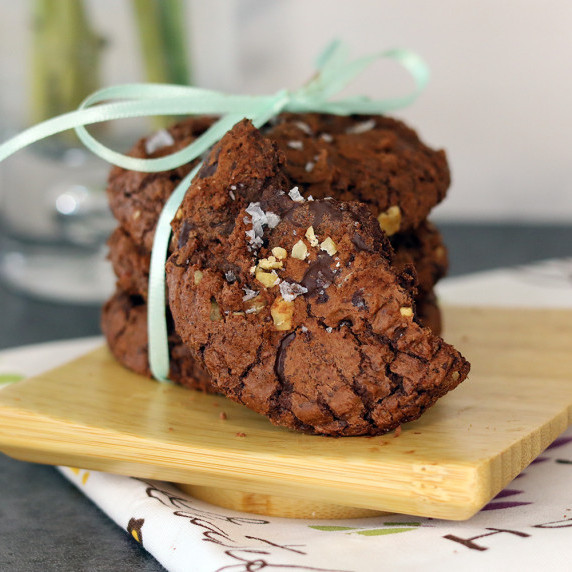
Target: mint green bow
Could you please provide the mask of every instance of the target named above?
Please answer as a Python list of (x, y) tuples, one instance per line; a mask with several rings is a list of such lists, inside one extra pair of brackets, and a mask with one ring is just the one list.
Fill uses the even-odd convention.
[[(32, 143), (72, 128), (87, 148), (108, 162), (128, 170), (154, 172), (170, 170), (187, 163), (198, 157), (218, 141), (240, 120), (248, 117), (256, 127), (261, 127), (272, 117), (284, 111), (329, 113), (338, 115), (361, 114), (381, 114), (410, 105), (425, 88), (429, 78), (429, 69), (420, 57), (410, 51), (396, 49), (370, 55), (353, 60), (349, 59), (347, 47), (339, 41), (333, 41), (316, 61), (317, 72), (304, 86), (294, 91), (281, 90), (270, 96), (231, 95), (194, 87), (154, 84), (129, 84), (104, 88), (87, 97), (77, 110), (51, 119), (30, 128), (0, 146), (0, 161)], [(204, 114), (221, 116), (208, 130), (185, 148), (162, 158), (146, 159), (130, 157), (108, 148), (90, 135), (84, 126), (111, 120), (147, 116), (199, 115)], [(170, 223), (175, 215), (190, 184), (199, 169), (200, 164), (182, 180), (164, 206), (156, 228), (151, 259), (148, 298), (148, 328), (150, 369), (158, 381), (168, 381), (169, 367), (165, 299), (165, 278), (164, 271), (171, 231)], [(371, 64), (382, 58), (391, 59), (401, 64), (412, 76), (416, 88), (408, 95), (396, 99), (374, 100), (361, 96), (330, 100)]]

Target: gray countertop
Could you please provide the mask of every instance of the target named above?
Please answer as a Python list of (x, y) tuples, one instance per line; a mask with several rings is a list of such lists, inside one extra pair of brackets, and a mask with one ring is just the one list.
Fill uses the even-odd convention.
[[(0, 453), (0, 571), (48, 570), (71, 571), (164, 570), (155, 560), (53, 468), (16, 461)], [(451, 265), (450, 276), (506, 266), (522, 264), (548, 258), (572, 256), (572, 226), (553, 226), (502, 224), (441, 224), (441, 229), (449, 249)], [(68, 339), (99, 334), (99, 307), (47, 303), (23, 297), (0, 286), (0, 349), (58, 339)]]

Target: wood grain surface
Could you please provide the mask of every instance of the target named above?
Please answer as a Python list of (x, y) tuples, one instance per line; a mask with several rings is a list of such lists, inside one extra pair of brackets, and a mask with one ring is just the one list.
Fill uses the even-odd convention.
[(469, 378), (416, 421), (403, 426), (400, 436), (393, 433), (378, 437), (331, 438), (305, 435), (272, 426), (265, 418), (222, 397), (205, 395), (144, 378), (120, 368), (104, 347), (43, 375), (14, 384), (0, 392), (0, 450), (14, 457), (33, 462), (74, 466), (134, 476), (240, 492), (244, 495), (257, 494), (365, 509), (459, 520), (469, 518), (502, 489), (570, 424), (572, 413), (572, 311), (478, 308), (445, 308), (446, 339), (460, 349), (473, 364)]

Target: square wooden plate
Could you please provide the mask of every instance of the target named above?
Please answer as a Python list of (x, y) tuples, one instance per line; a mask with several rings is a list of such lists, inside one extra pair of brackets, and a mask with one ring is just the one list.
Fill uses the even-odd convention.
[(446, 340), (457, 346), (472, 363), (470, 378), (441, 400), (417, 421), (403, 426), (401, 434), (367, 438), (332, 438), (305, 435), (272, 426), (266, 419), (222, 397), (204, 395), (175, 386), (163, 385), (129, 372), (116, 363), (104, 347), (52, 371), (18, 383), (0, 392), (0, 450), (14, 457), (33, 462), (69, 465), (127, 475), (232, 490), (378, 510), (457, 520), (470, 518), (569, 426), (572, 412), (572, 311), (478, 308), (445, 308)]

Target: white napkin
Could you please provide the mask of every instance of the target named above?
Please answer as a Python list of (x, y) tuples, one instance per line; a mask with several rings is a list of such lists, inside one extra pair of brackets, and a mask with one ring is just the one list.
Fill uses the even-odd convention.
[[(332, 521), (295, 520), (252, 515), (219, 508), (192, 498), (167, 483), (143, 480), (91, 471), (60, 467), (61, 472), (170, 571), (223, 571), (293, 570), (326, 571), (433, 570), (463, 572), (489, 570), (517, 571), (528, 570), (569, 570), (572, 564), (572, 428), (568, 430), (480, 512), (468, 521), (455, 522), (399, 515)], [(532, 266), (481, 273), (443, 281), (438, 288), (440, 302), (450, 304), (547, 307), (572, 307), (572, 259), (546, 261)]]
[(436, 291), (441, 303), (451, 305), (471, 305), (517, 307), (532, 307), (557, 308), (572, 307), (572, 258), (546, 260), (535, 264), (505, 269), (495, 270), (446, 279), (437, 284)]
[(500, 570), (506, 571), (539, 570), (569, 570), (572, 560), (572, 430), (569, 430), (477, 515), (463, 523), (399, 515), (360, 519), (329, 521), (295, 520), (246, 514), (219, 508), (191, 498), (169, 484), (76, 469), (61, 468), (62, 473), (171, 571), (250, 571), (267, 569), (326, 571), (379, 571), (460, 570), (467, 571)]

